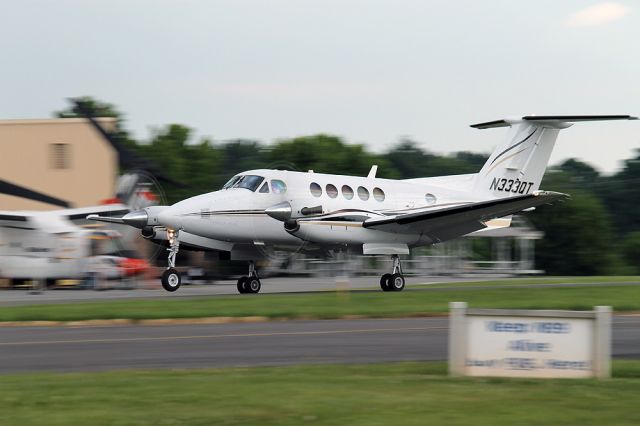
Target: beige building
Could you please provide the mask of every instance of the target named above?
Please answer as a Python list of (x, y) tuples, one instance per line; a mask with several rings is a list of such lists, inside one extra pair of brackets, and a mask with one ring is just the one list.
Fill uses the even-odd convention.
[[(54, 119), (0, 120), (0, 185), (5, 187), (15, 185), (68, 203), (69, 207), (79, 207), (95, 205), (101, 201), (113, 197), (115, 185), (119, 170), (119, 156), (115, 146), (101, 134), (86, 118), (60, 118)], [(60, 205), (32, 200), (2, 193), (0, 197), (0, 210), (48, 210), (60, 208)], [(101, 118), (96, 119), (103, 128), (111, 130), (115, 128), (116, 122), (115, 118)]]

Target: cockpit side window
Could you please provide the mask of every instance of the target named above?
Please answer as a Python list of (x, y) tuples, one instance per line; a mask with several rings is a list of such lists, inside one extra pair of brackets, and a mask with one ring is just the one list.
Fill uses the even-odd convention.
[(271, 188), (274, 194), (283, 194), (286, 192), (287, 188), (286, 183), (281, 180), (273, 179), (275, 180), (271, 180)]
[(267, 182), (264, 182), (259, 191), (259, 193), (269, 193), (269, 187)]
[(236, 188), (241, 188), (248, 189), (254, 193), (264, 179), (263, 177), (255, 175), (244, 175), (231, 187)]
[(237, 175), (235, 176), (234, 176), (221, 188), (223, 189), (227, 189), (231, 187), (239, 180), (241, 176)]

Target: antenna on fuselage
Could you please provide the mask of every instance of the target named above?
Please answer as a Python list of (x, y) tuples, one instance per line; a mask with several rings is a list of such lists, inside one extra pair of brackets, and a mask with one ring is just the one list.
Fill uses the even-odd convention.
[(372, 165), (371, 169), (368, 175), (367, 174), (367, 178), (375, 178), (376, 176), (378, 165)]

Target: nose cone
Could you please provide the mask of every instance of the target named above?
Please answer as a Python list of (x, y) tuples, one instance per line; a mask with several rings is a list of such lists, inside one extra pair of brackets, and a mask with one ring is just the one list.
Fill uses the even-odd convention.
[(265, 213), (271, 217), (277, 220), (284, 222), (291, 218), (292, 212), (292, 208), (289, 202), (284, 202), (280, 203), (265, 209)]
[(148, 213), (144, 210), (139, 210), (128, 213), (122, 219), (125, 224), (141, 229), (147, 226), (148, 222)]

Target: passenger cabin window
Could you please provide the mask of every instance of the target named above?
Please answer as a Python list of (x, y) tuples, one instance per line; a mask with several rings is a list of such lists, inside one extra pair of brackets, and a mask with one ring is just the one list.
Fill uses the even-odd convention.
[(237, 188), (249, 189), (250, 191), (255, 192), (264, 179), (263, 177), (255, 175), (245, 175), (240, 178), (232, 187)]
[(359, 198), (364, 201), (368, 200), (369, 198), (369, 191), (365, 188), (361, 186), (357, 190)]
[(285, 183), (281, 180), (274, 179), (276, 180), (271, 180), (271, 189), (273, 193), (278, 194), (283, 194), (285, 193), (287, 188)]
[(259, 191), (259, 193), (269, 193), (269, 186), (267, 182), (264, 182)]
[(322, 194), (322, 189), (320, 185), (314, 182), (310, 184), (310, 190), (311, 194), (315, 197), (320, 197)]
[(375, 187), (373, 191), (373, 195), (375, 200), (381, 202), (385, 200), (385, 194), (383, 190), (379, 188)]
[(336, 198), (338, 194), (338, 191), (336, 187), (332, 184), (327, 184), (326, 187), (326, 191), (327, 195), (331, 198)]
[(342, 188), (342, 193), (344, 198), (348, 200), (350, 200), (352, 199), (354, 195), (354, 191), (353, 190), (350, 186), (346, 185), (343, 185)]

